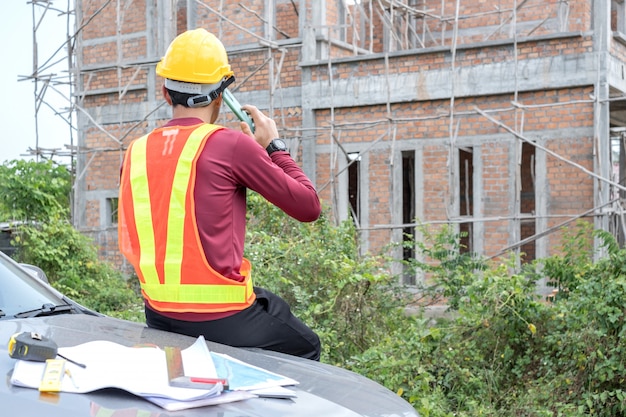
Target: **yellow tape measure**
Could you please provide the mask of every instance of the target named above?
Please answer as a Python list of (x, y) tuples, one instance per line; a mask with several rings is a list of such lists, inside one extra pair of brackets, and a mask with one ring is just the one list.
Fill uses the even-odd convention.
[(57, 355), (58, 348), (55, 342), (40, 335), (34, 332), (24, 332), (15, 334), (10, 338), (8, 346), (9, 355), (14, 359), (28, 360), (42, 362), (48, 359), (54, 359)]

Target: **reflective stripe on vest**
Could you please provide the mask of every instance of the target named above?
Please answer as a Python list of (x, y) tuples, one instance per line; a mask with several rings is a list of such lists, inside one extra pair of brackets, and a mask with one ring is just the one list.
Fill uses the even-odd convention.
[(241, 272), (246, 278), (245, 283), (235, 282), (231, 284), (181, 284), (181, 265), (183, 257), (185, 217), (179, 213), (185, 213), (185, 200), (175, 198), (176, 195), (186, 195), (192, 173), (194, 159), (200, 150), (205, 138), (220, 127), (209, 124), (202, 124), (191, 133), (184, 145), (176, 166), (167, 219), (167, 231), (163, 283), (160, 282), (156, 266), (155, 234), (153, 224), (153, 211), (148, 189), (147, 160), (147, 143), (149, 135), (144, 136), (133, 143), (130, 154), (130, 187), (132, 191), (133, 210), (140, 249), (139, 254), (139, 267), (144, 280), (141, 285), (143, 291), (150, 301), (168, 303), (197, 304), (248, 304), (253, 293), (253, 287), (248, 263)]
[(118, 409), (120, 410), (106, 408), (97, 404), (92, 402), (90, 408), (91, 416), (96, 417), (158, 417), (161, 413), (153, 413), (149, 411), (145, 410), (131, 409), (132, 408), (122, 409)]

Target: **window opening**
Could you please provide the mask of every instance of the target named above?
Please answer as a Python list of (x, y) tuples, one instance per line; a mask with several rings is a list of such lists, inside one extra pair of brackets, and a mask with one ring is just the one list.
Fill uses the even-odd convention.
[(360, 225), (360, 197), (359, 182), (360, 178), (359, 174), (360, 170), (360, 164), (361, 158), (358, 153), (348, 153), (348, 160), (349, 165), (348, 170), (348, 191), (350, 210), (351, 216), (357, 227)]
[(611, 30), (616, 31), (622, 33), (626, 33), (625, 16), (626, 18), (625, 5), (624, 0), (612, 0), (611, 3)]
[[(473, 216), (473, 177), (474, 173), (473, 160), (473, 148), (459, 149), (459, 171), (460, 175), (459, 182), (459, 199), (460, 203), (459, 212), (460, 217), (466, 217), (468, 218)], [(471, 253), (473, 250), (472, 240), (473, 232), (473, 222), (469, 221), (467, 222), (461, 222), (459, 226), (460, 238), (460, 253)]]
[[(625, 153), (626, 127), (611, 127), (611, 149), (612, 171), (612, 180), (617, 183), (623, 186), (625, 185), (625, 172), (626, 162)], [(612, 233), (616, 237), (620, 247), (624, 247), (626, 241), (624, 221), (622, 216), (618, 212), (613, 216), (610, 226)], [(624, 206), (624, 202), (626, 198), (626, 192), (617, 187), (612, 187), (611, 195), (611, 199), (618, 199), (620, 208)]]
[[(414, 152), (402, 152), (402, 220), (404, 225), (409, 225), (414, 223), (416, 219), (415, 194), (415, 157)], [(403, 226), (403, 260), (408, 261), (415, 258), (415, 246), (406, 242), (414, 242), (415, 236), (415, 226)], [(403, 273), (403, 283), (407, 285), (416, 285), (416, 277), (414, 272), (407, 268)]]
[(107, 217), (109, 220), (109, 226), (118, 224), (118, 199), (117, 197), (115, 198), (107, 198), (106, 201), (108, 215)]
[[(525, 142), (522, 145), (522, 155), (520, 171), (521, 176), (520, 199), (520, 213), (522, 216), (520, 223), (520, 239), (523, 240), (536, 234), (536, 225), (535, 214), (536, 210), (535, 195), (535, 146)], [(521, 262), (528, 263), (536, 259), (536, 241), (532, 240), (521, 246), (519, 250), (525, 254)]]

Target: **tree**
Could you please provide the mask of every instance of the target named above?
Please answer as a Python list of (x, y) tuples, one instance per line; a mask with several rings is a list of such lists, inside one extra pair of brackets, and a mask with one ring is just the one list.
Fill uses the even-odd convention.
[(0, 166), (0, 195), (4, 196), (0, 203), (0, 220), (13, 222), (12, 244), (17, 248), (14, 257), (20, 262), (36, 265), (44, 270), (51, 284), (62, 292), (83, 304), (103, 313), (135, 319), (141, 314), (141, 301), (139, 296), (132, 290), (120, 271), (99, 258), (97, 245), (73, 227), (69, 221), (70, 207), (71, 175), (66, 168), (51, 161), (40, 162), (19, 160), (6, 162)]
[(0, 202), (0, 221), (43, 221), (53, 218), (69, 219), (70, 209), (71, 175), (67, 168), (50, 160), (40, 162), (21, 160), (5, 161), (0, 167), (0, 194), (2, 198)]

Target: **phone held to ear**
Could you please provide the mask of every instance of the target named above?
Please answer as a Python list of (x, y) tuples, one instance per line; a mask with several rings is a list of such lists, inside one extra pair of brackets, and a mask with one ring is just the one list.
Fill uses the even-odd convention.
[(254, 123), (250, 115), (243, 110), (241, 105), (238, 101), (228, 89), (224, 89), (222, 96), (224, 101), (230, 109), (238, 118), (238, 119), (247, 123), (253, 134), (255, 130)]

